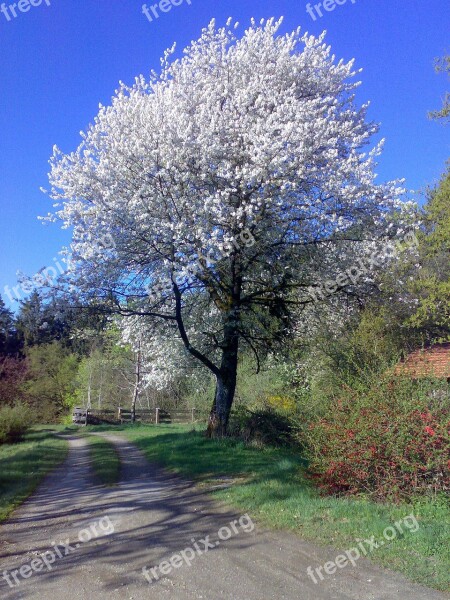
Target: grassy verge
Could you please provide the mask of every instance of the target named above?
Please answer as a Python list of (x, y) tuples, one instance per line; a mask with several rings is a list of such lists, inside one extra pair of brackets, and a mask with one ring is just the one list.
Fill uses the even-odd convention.
[(372, 561), (403, 573), (413, 581), (442, 590), (449, 589), (448, 575), (450, 568), (447, 546), (450, 533), (450, 516), (448, 506), (442, 498), (434, 502), (426, 501), (412, 505), (381, 505), (362, 499), (343, 499), (320, 496), (303, 475), (304, 461), (293, 452), (270, 448), (258, 449), (233, 440), (209, 441), (199, 432), (190, 431), (190, 427), (176, 426), (137, 426), (122, 428), (127, 438), (141, 448), (149, 459), (205, 484), (231, 483), (227, 488), (214, 491), (216, 496), (244, 512), (250, 512), (261, 524), (278, 529), (292, 530), (304, 538), (319, 544), (333, 546), (343, 551), (356, 546), (356, 541), (372, 538), (382, 541), (385, 528), (413, 513), (420, 526), (417, 532), (406, 529), (404, 533), (372, 552), (369, 557)]
[(120, 460), (113, 444), (103, 438), (94, 436), (88, 436), (89, 447), (91, 463), (96, 479), (103, 485), (111, 486), (117, 484), (120, 478)]
[(25, 437), (23, 442), (16, 444), (8, 444), (0, 446), (0, 522), (4, 521), (11, 513), (17, 507), (34, 491), (45, 475), (63, 461), (67, 454), (68, 445), (65, 440), (54, 437), (53, 433), (65, 429), (57, 426), (42, 426), (33, 429)]

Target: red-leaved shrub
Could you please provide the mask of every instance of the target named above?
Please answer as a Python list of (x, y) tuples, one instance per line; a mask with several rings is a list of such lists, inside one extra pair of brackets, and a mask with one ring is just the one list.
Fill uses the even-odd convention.
[(305, 434), (309, 448), (311, 473), (322, 489), (329, 493), (340, 494), (369, 494), (381, 501), (388, 498), (398, 500), (424, 493), (435, 493), (450, 489), (450, 443), (449, 390), (447, 382), (413, 381), (404, 378), (381, 382), (364, 393), (349, 389), (344, 391), (337, 401), (330, 404), (321, 418), (309, 424)]

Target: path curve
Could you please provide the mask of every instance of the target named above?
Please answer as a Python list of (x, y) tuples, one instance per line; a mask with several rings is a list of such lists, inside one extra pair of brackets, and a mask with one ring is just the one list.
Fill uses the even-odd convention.
[[(449, 596), (411, 584), (401, 576), (379, 568), (362, 558), (355, 567), (347, 567), (315, 585), (305, 572), (309, 565), (317, 566), (335, 558), (339, 552), (314, 546), (301, 540), (293, 534), (262, 531), (257, 525), (250, 533), (251, 522), (214, 501), (192, 483), (171, 475), (148, 463), (140, 450), (118, 435), (103, 435), (115, 444), (122, 462), (122, 476), (119, 486), (106, 488), (96, 484), (89, 467), (87, 439), (76, 435), (68, 437), (69, 453), (66, 462), (44, 481), (36, 492), (0, 529), (0, 597), (6, 600), (140, 600), (144, 599), (205, 600), (395, 600), (442, 600)], [(48, 565), (37, 571), (42, 553), (46, 553)], [(225, 526), (232, 535), (229, 540), (219, 540), (218, 531), (225, 538), (228, 534)], [(143, 566), (148, 568), (149, 584), (142, 571)], [(215, 547), (203, 552), (207, 542)], [(189, 548), (183, 557), (180, 552)]]

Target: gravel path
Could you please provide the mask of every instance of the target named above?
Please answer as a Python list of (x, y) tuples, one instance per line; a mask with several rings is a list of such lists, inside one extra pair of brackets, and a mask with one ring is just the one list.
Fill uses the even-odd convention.
[[(39, 489), (0, 529), (0, 598), (7, 600), (91, 600), (194, 599), (217, 600), (442, 600), (449, 596), (411, 584), (401, 576), (381, 569), (362, 559), (315, 584), (306, 572), (307, 566), (317, 567), (341, 554), (335, 550), (320, 548), (302, 541), (293, 534), (267, 532), (253, 526), (251, 520), (224, 508), (189, 482), (170, 475), (148, 464), (143, 455), (137, 448), (119, 436), (106, 435), (117, 446), (122, 462), (122, 478), (119, 486), (107, 489), (94, 483), (89, 467), (86, 438), (74, 436), (69, 438), (70, 450), (67, 461), (43, 482)], [(148, 583), (142, 570), (145, 566), (147, 570)]]

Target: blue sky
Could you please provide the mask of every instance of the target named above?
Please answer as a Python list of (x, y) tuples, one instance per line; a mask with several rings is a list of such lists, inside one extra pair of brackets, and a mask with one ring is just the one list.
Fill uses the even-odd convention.
[(283, 30), (291, 30), (301, 25), (303, 30), (316, 34), (327, 29), (327, 39), (338, 58), (356, 58), (356, 66), (363, 68), (359, 102), (371, 100), (370, 118), (381, 123), (380, 137), (386, 137), (387, 144), (377, 172), (382, 180), (406, 177), (408, 189), (420, 189), (438, 179), (450, 154), (450, 128), (426, 119), (427, 110), (439, 107), (447, 85), (446, 78), (433, 72), (433, 58), (450, 51), (450, 2), (446, 0), (354, 0), (350, 0), (319, 17), (315, 10), (316, 21), (307, 13), (305, 0), (190, 0), (186, 0), (151, 22), (142, 14), (142, 0), (43, 0), (41, 6), (30, 6), (28, 11), (13, 17), (7, 0), (5, 13), (0, 13), (0, 293), (7, 302), (3, 288), (16, 285), (16, 272), (20, 270), (30, 275), (52, 263), (62, 245), (68, 241), (67, 232), (60, 231), (57, 225), (44, 226), (36, 218), (51, 211), (51, 201), (38, 189), (47, 185), (48, 160), (55, 143), (65, 152), (75, 149), (80, 140), (79, 132), (92, 122), (100, 102), (107, 105), (119, 82), (132, 83), (135, 76), (159, 68), (159, 57), (175, 40), (180, 49), (199, 36), (201, 30), (214, 16), (221, 25), (230, 15), (241, 23), (241, 30), (253, 17), (285, 16)]

